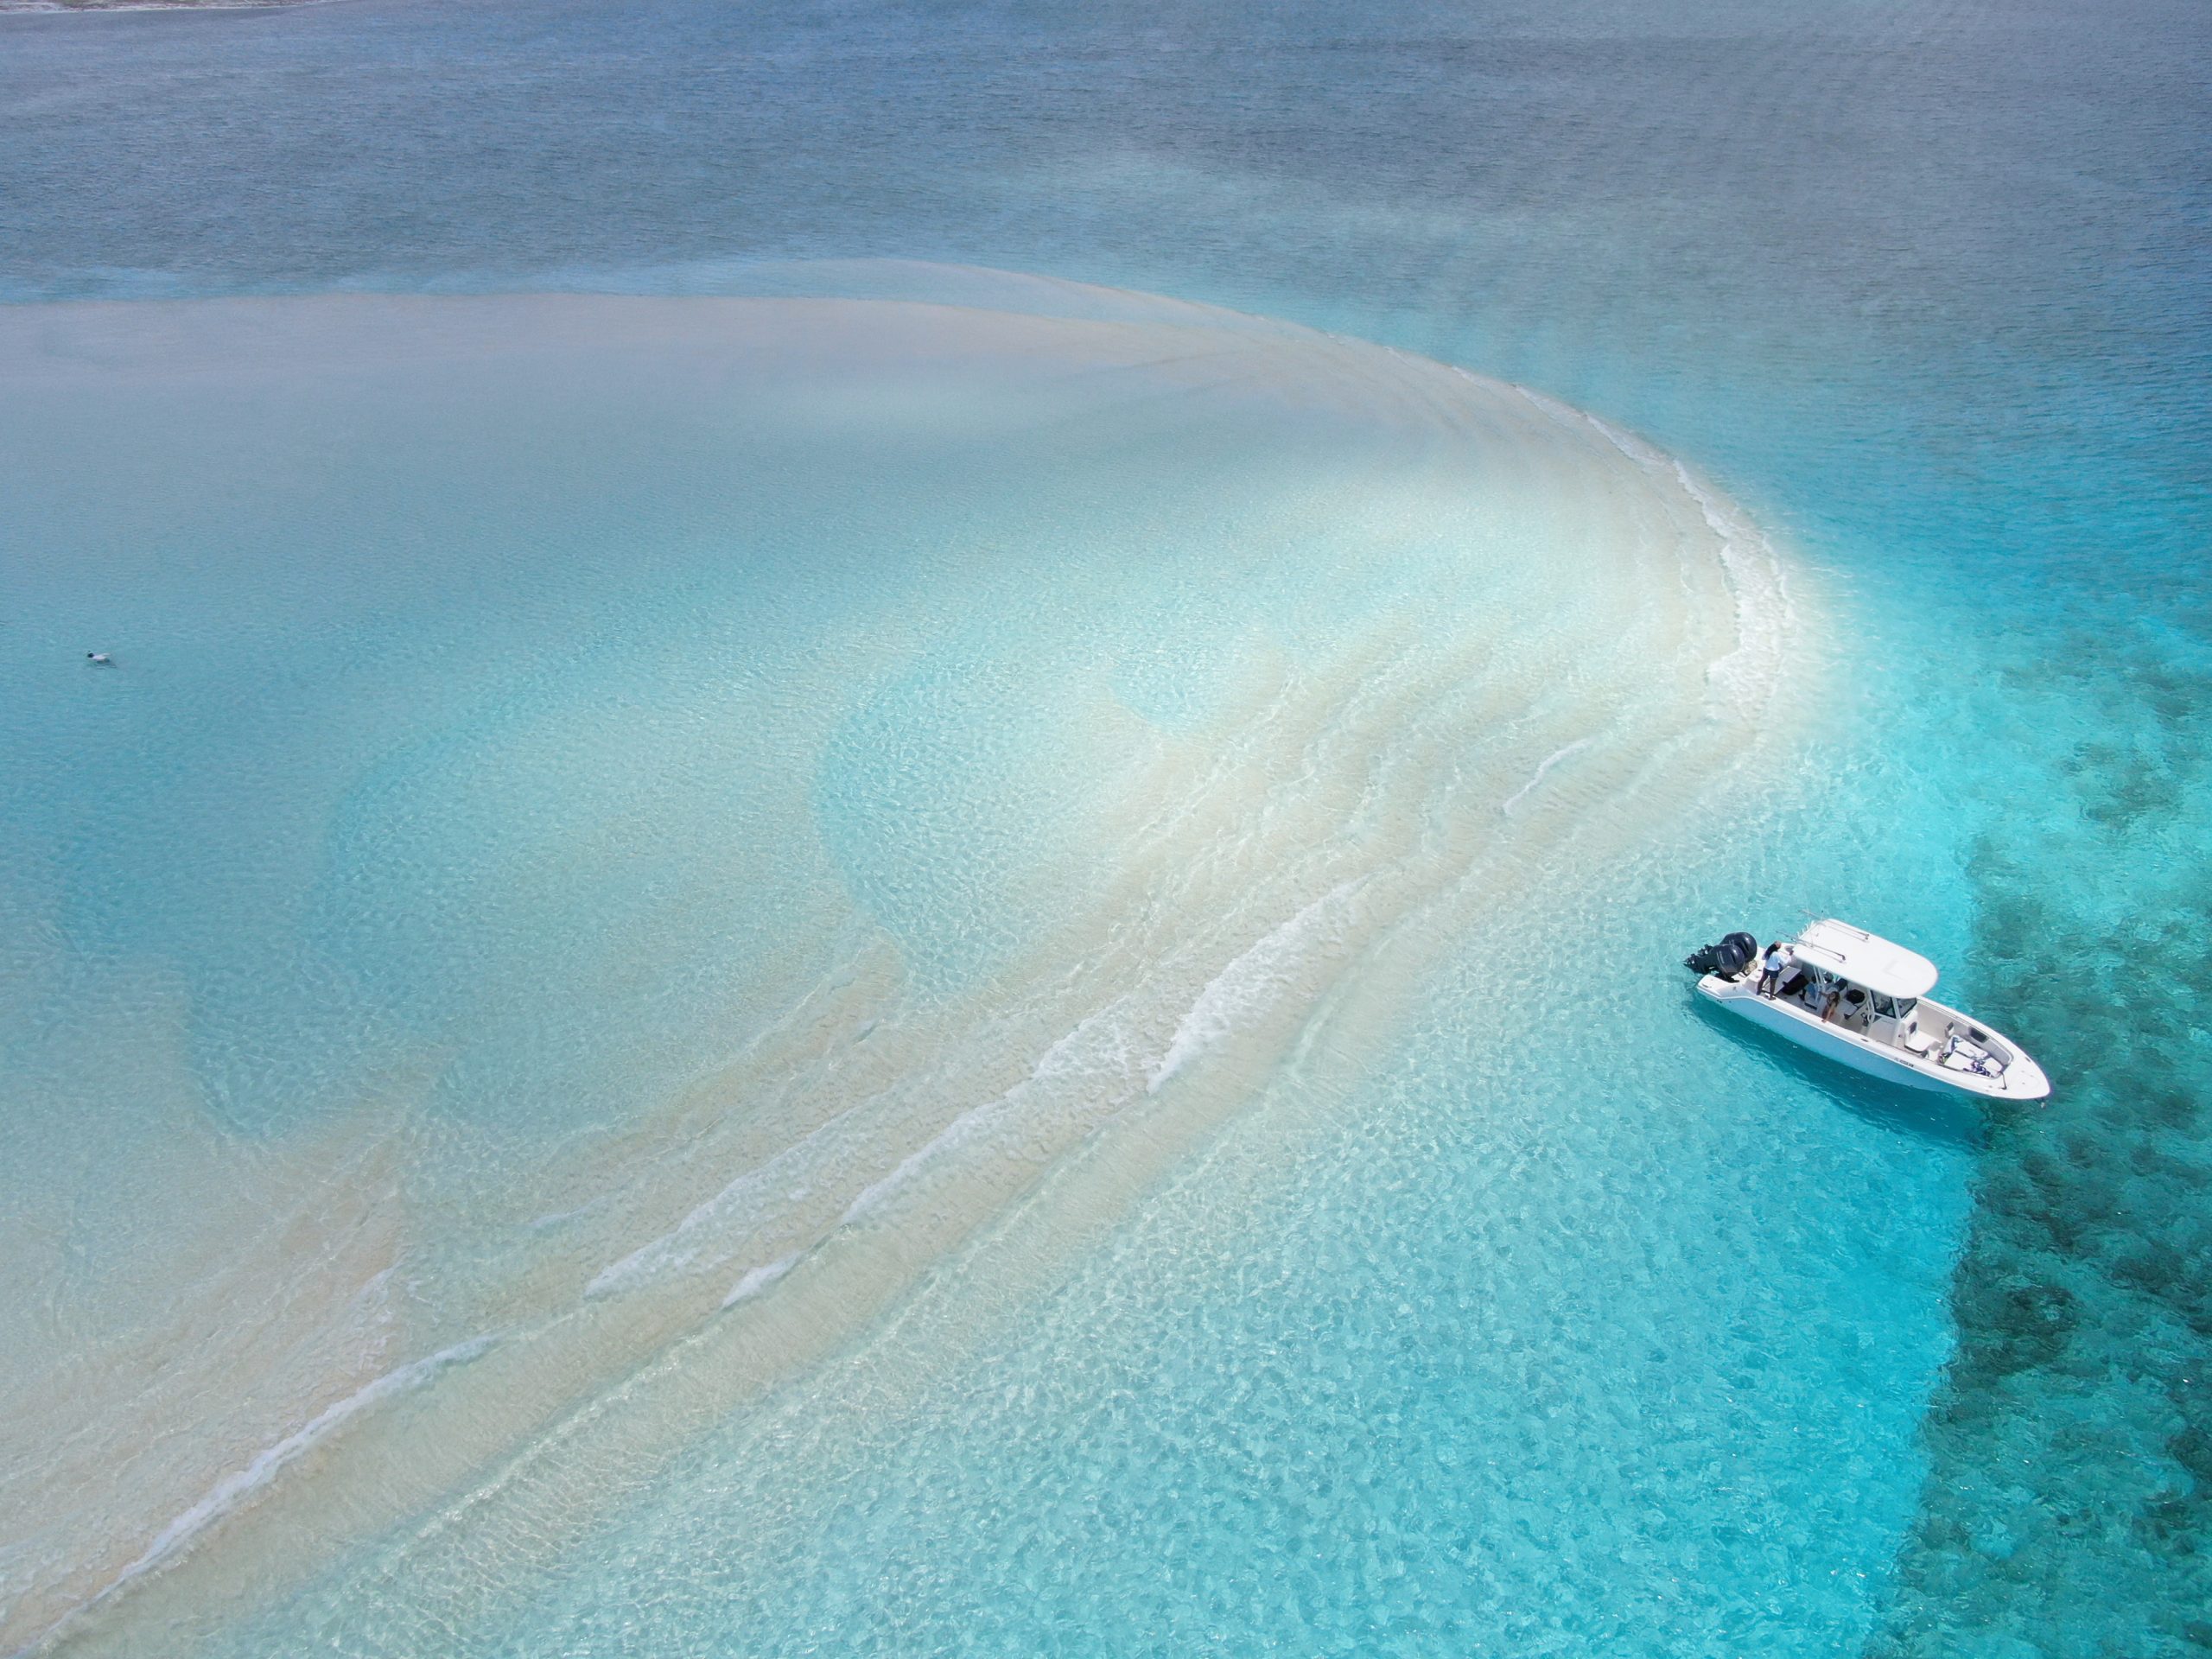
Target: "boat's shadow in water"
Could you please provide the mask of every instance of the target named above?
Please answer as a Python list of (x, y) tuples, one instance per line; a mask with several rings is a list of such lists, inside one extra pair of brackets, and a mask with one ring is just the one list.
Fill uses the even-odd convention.
[(1881, 1127), (1953, 1147), (1971, 1149), (1982, 1145), (1987, 1128), (1980, 1113), (1967, 1100), (1884, 1082), (1805, 1049), (1750, 1021), (1733, 1016), (1693, 994), (1688, 1000), (1696, 1016), (1711, 1028), (1850, 1112)]

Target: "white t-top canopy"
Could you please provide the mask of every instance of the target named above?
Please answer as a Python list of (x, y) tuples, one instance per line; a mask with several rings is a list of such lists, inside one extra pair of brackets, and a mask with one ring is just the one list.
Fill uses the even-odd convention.
[(1876, 994), (1897, 998), (1916, 998), (1928, 992), (1937, 981), (1937, 969), (1929, 960), (1909, 950), (1830, 918), (1815, 922), (1802, 931), (1794, 946), (1797, 959), (1809, 966), (1828, 972)]

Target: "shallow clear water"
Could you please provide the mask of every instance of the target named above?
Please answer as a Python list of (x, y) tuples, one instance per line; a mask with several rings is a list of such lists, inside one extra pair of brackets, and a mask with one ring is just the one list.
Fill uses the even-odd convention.
[[(0, 448), (7, 470), (0, 1216), (11, 1274), (1, 1379), (0, 1634), (99, 1652), (1243, 1651), (2182, 1653), (2208, 1643), (2204, 1091), (2205, 30), (2186, 8), (1719, 9), (1662, 27), (1623, 9), (1041, 19), (1020, 10), (338, 4), (280, 12), (0, 19)], [(2050, 1111), (1986, 1124), (1839, 1078), (1698, 1015), (1673, 962), (1723, 925), (1780, 929), (1803, 905), (1911, 938), (2058, 1079)]]

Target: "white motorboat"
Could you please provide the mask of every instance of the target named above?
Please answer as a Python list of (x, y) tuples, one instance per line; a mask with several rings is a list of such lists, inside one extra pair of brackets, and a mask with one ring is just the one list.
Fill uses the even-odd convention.
[(1736, 933), (1693, 956), (1687, 964), (1700, 972), (1697, 991), (1717, 1004), (1798, 1044), (1867, 1074), (1924, 1090), (2012, 1102), (2043, 1100), (2051, 1090), (2046, 1074), (2017, 1044), (1986, 1026), (1927, 996), (1939, 976), (1930, 961), (1905, 948), (1830, 918), (1810, 924), (1786, 947), (1789, 961), (1778, 975), (1764, 974), (1756, 939)]

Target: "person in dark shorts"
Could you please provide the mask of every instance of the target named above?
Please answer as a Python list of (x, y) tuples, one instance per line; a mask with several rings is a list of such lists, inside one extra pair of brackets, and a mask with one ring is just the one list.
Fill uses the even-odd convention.
[(1758, 994), (1772, 996), (1794, 959), (1793, 955), (1782, 943), (1773, 942), (1766, 947), (1762, 963), (1762, 969), (1757, 988)]

